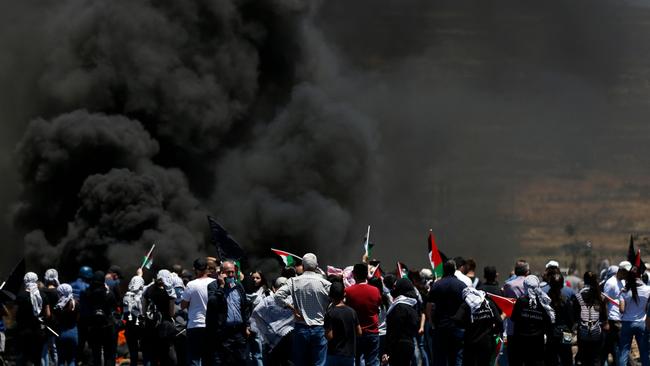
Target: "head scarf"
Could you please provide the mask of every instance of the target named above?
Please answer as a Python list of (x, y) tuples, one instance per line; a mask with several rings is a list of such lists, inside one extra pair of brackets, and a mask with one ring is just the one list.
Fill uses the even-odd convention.
[[(71, 300), (73, 300), (73, 291), (72, 287), (68, 284), (64, 283), (65, 284), (61, 284), (57, 287), (57, 291), (59, 298), (58, 302), (56, 306), (57, 308), (64, 309)], [(72, 310), (75, 305), (73, 301)]]
[(553, 309), (550, 304), (551, 300), (549, 296), (542, 291), (538, 277), (533, 275), (525, 276), (524, 283), (524, 289), (528, 295), (530, 307), (536, 307), (538, 301), (547, 313), (550, 318), (552, 323), (556, 322), (555, 321), (555, 313)]
[(606, 274), (606, 280), (617, 274), (619, 267), (615, 265), (612, 265), (608, 267)]
[(25, 290), (29, 293), (34, 316), (38, 317), (42, 310), (43, 301), (39, 291), (37, 283), (39, 277), (33, 272), (27, 272), (24, 277)]
[(45, 272), (44, 279), (46, 281), (54, 282), (58, 287), (60, 284), (58, 277), (58, 273), (56, 269), (49, 269)]
[(484, 291), (480, 290), (471, 287), (467, 287), (463, 289), (462, 295), (466, 304), (470, 307), (470, 318), (473, 323), (474, 318), (474, 314), (481, 308), (485, 301), (485, 297), (486, 295)]
[(174, 289), (174, 284), (172, 279), (171, 272), (165, 269), (162, 269), (158, 271), (157, 276), (157, 280), (161, 280), (162, 283), (168, 295), (175, 298), (176, 296)]
[(177, 273), (173, 272), (171, 273), (171, 277), (174, 289), (175, 288), (184, 288), (185, 287), (183, 281), (178, 275)]
[(387, 311), (387, 314), (391, 313), (396, 306), (400, 304), (404, 304), (412, 307), (416, 305), (418, 301), (415, 297), (411, 296), (415, 290), (412, 283), (408, 279), (402, 278), (396, 281), (395, 286), (392, 293), (395, 298), (393, 302)]
[(142, 311), (142, 296), (145, 284), (144, 279), (140, 276), (135, 275), (131, 280), (128, 286), (128, 290), (124, 297), (123, 302), (127, 309), (128, 313), (129, 320), (133, 320), (133, 316), (135, 316), (137, 322), (137, 316), (141, 315)]

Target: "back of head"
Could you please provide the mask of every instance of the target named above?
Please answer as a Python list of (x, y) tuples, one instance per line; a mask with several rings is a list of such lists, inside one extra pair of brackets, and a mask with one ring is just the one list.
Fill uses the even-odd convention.
[(111, 265), (109, 268), (108, 273), (110, 273), (116, 275), (117, 277), (121, 277), (121, 275), (122, 271), (120, 266), (116, 265)]
[(315, 271), (318, 265), (318, 263), (316, 255), (312, 253), (308, 253), (303, 256), (302, 261), (303, 269), (306, 271)]
[(393, 288), (397, 279), (395, 275), (389, 273), (384, 276), (384, 280), (383, 281), (386, 288), (391, 289)]
[(447, 260), (443, 265), (443, 277), (452, 276), (453, 276), (456, 270), (457, 266), (455, 261), (453, 260)]
[(274, 287), (275, 289), (279, 289), (281, 287), (285, 284), (287, 283), (287, 278), (282, 276), (279, 276), (274, 282)]
[(354, 265), (353, 270), (353, 275), (355, 279), (355, 281), (360, 282), (367, 280), (368, 275), (369, 271), (368, 270), (368, 266), (364, 263), (358, 263)]
[(84, 266), (80, 267), (78, 276), (82, 279), (86, 281), (86, 282), (90, 282), (92, 280), (93, 276), (93, 271), (91, 267), (87, 266)]
[(476, 269), (476, 263), (474, 259), (470, 258), (468, 258), (465, 264), (468, 271), (470, 271), (474, 272)]
[(462, 257), (459, 256), (454, 258), (453, 259), (456, 265), (456, 269), (460, 269), (466, 265), (466, 260)]
[(198, 257), (200, 258), (196, 258), (193, 263), (193, 268), (198, 272), (203, 272), (207, 270), (208, 264), (206, 258), (202, 257)]
[(332, 282), (330, 286), (329, 297), (334, 301), (339, 302), (343, 300), (345, 291), (344, 288), (344, 284), (341, 282)]
[(516, 276), (526, 276), (529, 274), (530, 270), (529, 264), (524, 260), (521, 259), (517, 261), (515, 265), (514, 272)]
[(487, 266), (485, 267), (484, 268), (484, 277), (487, 282), (494, 282), (496, 281), (497, 273), (496, 267), (492, 266)]
[(396, 297), (401, 295), (409, 297), (417, 297), (415, 292), (415, 288), (410, 280), (405, 278), (398, 279), (392, 292), (392, 296)]
[(289, 267), (284, 267), (281, 271), (281, 276), (287, 278), (291, 278), (296, 276), (297, 274), (295, 268), (292, 266), (287, 266)]

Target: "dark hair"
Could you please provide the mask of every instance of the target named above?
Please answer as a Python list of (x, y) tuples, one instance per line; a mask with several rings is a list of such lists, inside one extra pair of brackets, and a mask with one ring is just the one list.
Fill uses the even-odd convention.
[(261, 270), (255, 270), (250, 273), (250, 275), (252, 279), (252, 275), (256, 273), (260, 276), (261, 280), (261, 285), (258, 287), (257, 288), (263, 287), (265, 290), (268, 289), (268, 283), (266, 278)]
[(294, 277), (296, 277), (296, 273), (295, 267), (291, 266), (287, 266), (289, 267), (284, 267), (281, 272), (281, 276), (286, 278), (288, 279)]
[(457, 270), (466, 264), (466, 260), (463, 257), (459, 256), (452, 259), (454, 260), (456, 267)]
[(353, 276), (356, 278), (362, 279), (366, 280), (368, 276), (368, 266), (363, 263), (359, 263), (354, 265), (353, 270)]
[(332, 300), (336, 301), (340, 301), (343, 300), (344, 296), (344, 286), (342, 282), (332, 282), (330, 286), (329, 296)]
[(443, 277), (451, 276), (455, 274), (456, 268), (456, 262), (453, 260), (447, 260), (443, 265)]
[(636, 278), (637, 278), (638, 268), (634, 266), (627, 272), (626, 279), (626, 283), (624, 291), (627, 292), (627, 291), (631, 291), (633, 300), (638, 304), (639, 300), (638, 293)]
[(585, 291), (583, 298), (585, 298), (585, 302), (594, 304), (595, 303), (599, 303), (602, 307), (603, 303), (600, 288), (598, 275), (590, 271), (585, 272), (583, 277), (585, 288), (588, 286), (588, 291)]
[(207, 268), (208, 264), (206, 259), (202, 257), (195, 259), (193, 263), (193, 268), (198, 271), (203, 271), (207, 270)]
[(468, 270), (475, 271), (476, 267), (476, 263), (474, 259), (470, 258), (468, 258), (465, 263), (465, 266), (466, 264)]
[(524, 260), (523, 259), (519, 259), (516, 263), (514, 269), (514, 271), (515, 275), (520, 276), (524, 276), (528, 274), (530, 269), (530, 267), (528, 263)]
[(381, 295), (382, 301), (382, 307), (387, 308), (390, 306), (390, 300), (386, 294), (384, 294), (383, 288), (383, 284), (381, 279), (376, 277), (373, 277), (368, 280), (368, 284), (377, 288), (379, 291)]
[(484, 278), (485, 278), (487, 282), (493, 282), (495, 281), (497, 276), (497, 272), (496, 267), (492, 266), (487, 266), (485, 267), (484, 268)]
[(415, 288), (412, 283), (408, 278), (401, 278), (396, 281), (394, 288), (391, 293), (394, 298), (399, 297), (397, 296), (403, 295), (407, 297), (416, 298), (417, 300), (417, 294)]
[(558, 305), (561, 303), (563, 297), (561, 291), (564, 286), (564, 279), (561, 273), (555, 273), (550, 275), (547, 281), (549, 285), (549, 290), (548, 294), (551, 299), (551, 303)]

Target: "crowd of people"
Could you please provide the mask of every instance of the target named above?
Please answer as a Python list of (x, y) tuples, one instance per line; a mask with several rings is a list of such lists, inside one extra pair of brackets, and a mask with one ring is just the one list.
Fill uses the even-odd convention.
[[(308, 252), (296, 266), (287, 266), (269, 284), (264, 272), (257, 270), (245, 273), (232, 261), (217, 262), (214, 258), (197, 258), (189, 271), (176, 264), (171, 270), (159, 269), (151, 281), (145, 281), (141, 268), (125, 283), (119, 267), (113, 266), (105, 273), (83, 266), (76, 281), (62, 284), (55, 269), (48, 269), (41, 278), (34, 272), (24, 274), (24, 288), (11, 304), (1, 304), (2, 315), (15, 318), (15, 361), (20, 365), (114, 365), (121, 356), (133, 365), (433, 365), (437, 366), (520, 365), (628, 365), (634, 338), (642, 366), (649, 365), (647, 312), (650, 290), (643, 272), (626, 260), (597, 272), (586, 271), (580, 279), (573, 275), (564, 276), (557, 261), (549, 261), (540, 275), (532, 274), (526, 260), (517, 260), (510, 275), (501, 286), (495, 266), (484, 266), (482, 279), (477, 273), (475, 260), (457, 257), (442, 264), (442, 275), (436, 278), (430, 270), (383, 273), (377, 261), (364, 261), (342, 270), (321, 271), (316, 255)], [(117, 350), (121, 333), (125, 338), (125, 350)], [(4, 352), (4, 324), (0, 324), (1, 345)]]

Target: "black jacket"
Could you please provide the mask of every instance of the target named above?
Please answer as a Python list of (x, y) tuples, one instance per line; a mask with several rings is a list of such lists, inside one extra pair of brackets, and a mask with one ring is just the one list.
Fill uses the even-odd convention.
[[(224, 331), (226, 327), (225, 325), (227, 317), (227, 305), (225, 289), (219, 286), (219, 281), (213, 281), (208, 286), (208, 302), (206, 312), (206, 328), (208, 333), (213, 336), (227, 335)], [(237, 282), (235, 290), (239, 292), (240, 300), (241, 317), (243, 322), (242, 326), (242, 330), (249, 325), (249, 320), (251, 312), (251, 305), (247, 298), (243, 286)]]

